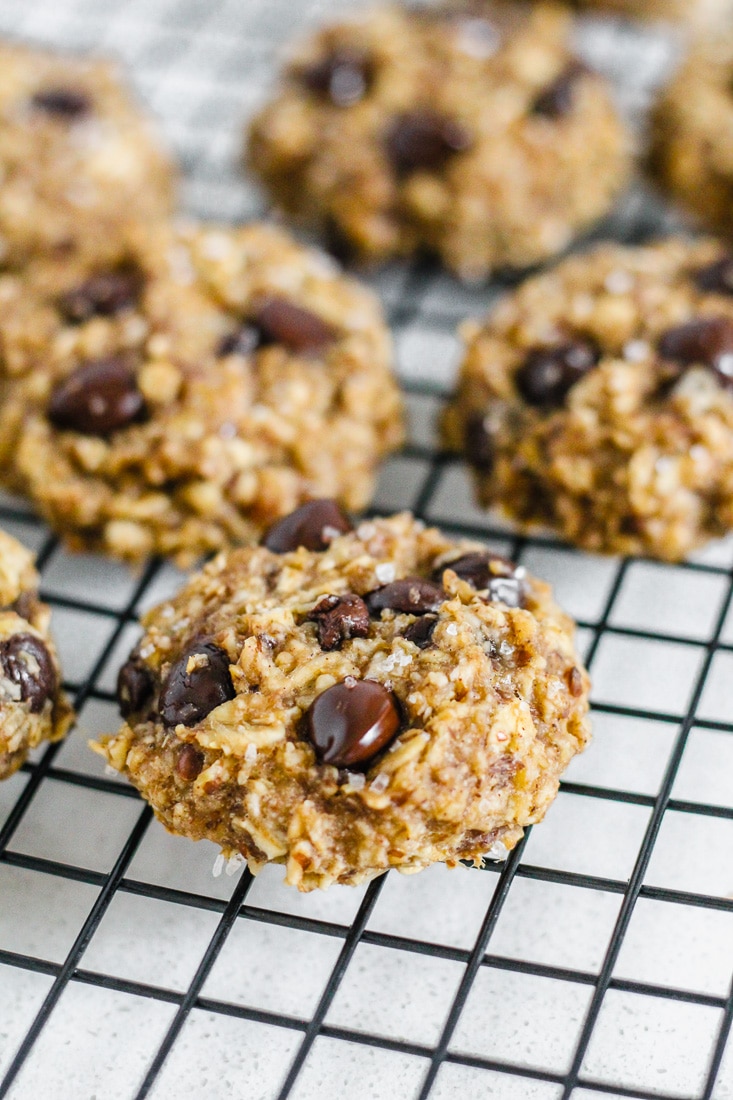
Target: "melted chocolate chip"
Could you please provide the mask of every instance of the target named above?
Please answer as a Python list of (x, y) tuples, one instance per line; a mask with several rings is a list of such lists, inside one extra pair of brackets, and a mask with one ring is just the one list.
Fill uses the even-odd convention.
[(587, 67), (577, 60), (569, 63), (553, 82), (544, 89), (535, 99), (531, 109), (531, 113), (555, 120), (565, 117), (572, 111), (574, 105), (576, 85), (580, 77), (588, 72)]
[(56, 427), (79, 432), (83, 434), (103, 437), (144, 418), (146, 410), (143, 396), (137, 386), (136, 376), (127, 356), (110, 356), (83, 364), (57, 385), (52, 393), (48, 409), (48, 417)]
[(394, 169), (399, 175), (405, 175), (417, 170), (440, 171), (450, 159), (468, 149), (472, 143), (471, 136), (462, 124), (426, 108), (396, 116), (387, 132), (385, 142), (387, 154)]
[(72, 121), (80, 118), (90, 113), (92, 108), (92, 100), (84, 90), (58, 86), (41, 90), (34, 94), (32, 101), (33, 106), (51, 115), (64, 120)]
[(59, 300), (59, 308), (67, 320), (73, 323), (82, 323), (96, 316), (113, 316), (133, 307), (137, 304), (142, 288), (142, 275), (137, 269), (129, 268), (106, 272), (100, 272), (65, 294)]
[(352, 525), (335, 501), (328, 499), (317, 499), (306, 503), (270, 527), (263, 540), (263, 546), (275, 553), (286, 553), (302, 547), (308, 550), (317, 552), (326, 550), (335, 537), (353, 530)]
[(352, 593), (348, 593), (342, 596), (328, 595), (322, 598), (306, 616), (306, 621), (315, 622), (317, 626), (319, 641), (322, 648), (329, 651), (340, 648), (344, 641), (357, 637), (367, 637), (369, 632), (369, 612), (365, 603), (360, 597)]
[(261, 345), (261, 333), (254, 325), (244, 324), (222, 338), (217, 349), (217, 355), (221, 357), (232, 355), (249, 356)]
[(204, 756), (202, 752), (197, 749), (191, 744), (185, 743), (180, 750), (176, 764), (176, 771), (180, 778), (187, 782), (192, 782), (197, 778), (203, 769), (204, 761)]
[(492, 470), (494, 462), (494, 453), (493, 442), (486, 426), (486, 418), (481, 414), (474, 414), (467, 419), (464, 431), (464, 443), (466, 459), (473, 468), (479, 471), (488, 472)]
[(271, 343), (281, 344), (297, 353), (318, 353), (335, 340), (336, 332), (329, 324), (316, 314), (282, 297), (271, 297), (260, 304), (252, 320), (260, 332), (260, 344)]
[(702, 291), (712, 293), (718, 293), (726, 295), (733, 295), (733, 256), (727, 255), (694, 273), (694, 280), (698, 288)]
[(374, 73), (373, 64), (368, 54), (361, 50), (342, 46), (314, 64), (298, 73), (300, 80), (311, 92), (323, 98), (328, 98), (336, 107), (346, 107), (351, 106), (363, 99), (370, 87)]
[(437, 568), (433, 574), (436, 579), (441, 579), (445, 570), (450, 569), (461, 579), (467, 582), (479, 592), (487, 591), (490, 602), (501, 602), (510, 607), (523, 607), (527, 595), (524, 573), (511, 561), (484, 551), (480, 551), (464, 555)]
[(319, 762), (346, 768), (369, 761), (381, 751), (398, 733), (401, 722), (399, 706), (394, 695), (378, 682), (367, 680), (351, 680), (333, 685), (316, 698), (305, 715), (305, 734), (313, 745)]
[(56, 671), (48, 649), (40, 639), (28, 633), (18, 633), (0, 643), (0, 665), (3, 677), (19, 687), (21, 700), (28, 702), (31, 713), (39, 713), (43, 708), (47, 700), (54, 694), (57, 684)]
[(378, 617), (382, 610), (392, 610), (419, 615), (437, 611), (446, 599), (446, 593), (440, 585), (419, 577), (409, 577), (385, 585), (370, 592), (364, 598), (371, 615)]
[(159, 709), (164, 725), (171, 727), (181, 724), (188, 727), (195, 726), (214, 709), (235, 697), (229, 666), (229, 658), (224, 650), (210, 642), (199, 642), (191, 645), (171, 667), (161, 689)]
[(576, 667), (571, 667), (566, 674), (566, 681), (571, 695), (577, 698), (582, 694), (583, 688), (583, 678), (580, 670)]
[(117, 680), (117, 699), (121, 716), (126, 719), (133, 715), (142, 715), (152, 699), (154, 693), (155, 681), (152, 671), (142, 661), (139, 657), (133, 656), (120, 668)]
[(523, 364), (516, 374), (516, 384), (521, 395), (528, 405), (547, 408), (560, 407), (571, 387), (599, 362), (599, 350), (589, 341), (577, 339), (555, 347), (534, 348), (529, 351)]
[(32, 622), (38, 603), (38, 595), (36, 591), (23, 591), (9, 607), (2, 609), (12, 611), (28, 622)]
[(722, 370), (730, 363), (733, 352), (733, 319), (722, 316), (700, 318), (668, 330), (662, 334), (658, 344), (658, 349), (661, 356), (685, 366), (697, 364), (711, 367), (720, 375), (722, 381), (730, 382), (730, 366), (727, 371)]
[(408, 627), (403, 636), (407, 640), (413, 643), (420, 649), (427, 649), (432, 643), (433, 634), (438, 622), (438, 617), (433, 615), (426, 615), (417, 619)]

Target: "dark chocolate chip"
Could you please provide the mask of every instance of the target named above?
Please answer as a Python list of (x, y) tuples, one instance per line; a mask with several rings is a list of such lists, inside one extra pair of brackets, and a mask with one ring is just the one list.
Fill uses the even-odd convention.
[(727, 386), (733, 386), (733, 319), (722, 316), (700, 318), (668, 330), (660, 338), (658, 348), (660, 355), (685, 367), (697, 364), (711, 367), (721, 383)]
[(523, 570), (520, 571), (514, 563), (490, 552), (480, 551), (467, 554), (446, 563), (436, 569), (433, 575), (437, 579), (441, 579), (445, 570), (450, 569), (479, 592), (487, 592), (490, 601), (503, 603), (511, 607), (523, 607), (527, 593)]
[(142, 715), (152, 699), (154, 693), (155, 681), (152, 671), (139, 657), (133, 656), (120, 668), (117, 680), (117, 699), (121, 716), (126, 719), (133, 715)]
[(78, 119), (89, 114), (92, 109), (92, 100), (86, 92), (79, 89), (58, 86), (41, 90), (34, 94), (32, 101), (33, 106), (53, 116), (70, 121)]
[(516, 375), (517, 388), (528, 405), (540, 407), (560, 407), (571, 387), (599, 362), (598, 348), (588, 340), (577, 339), (555, 347), (538, 347), (530, 350)]
[(159, 709), (164, 725), (171, 727), (181, 724), (188, 727), (195, 726), (214, 709), (235, 697), (229, 666), (229, 657), (224, 650), (210, 642), (199, 642), (191, 645), (171, 667), (161, 689)]
[(262, 339), (261, 333), (257, 327), (249, 324), (244, 324), (222, 338), (217, 349), (217, 355), (221, 357), (232, 355), (249, 356), (261, 345)]
[(347, 107), (358, 103), (366, 94), (371, 84), (374, 73), (373, 64), (368, 54), (363, 51), (345, 46), (337, 49), (316, 63), (300, 71), (299, 78), (309, 90), (320, 97), (327, 98), (337, 107)]
[(474, 469), (484, 472), (490, 472), (494, 464), (494, 453), (493, 442), (486, 426), (486, 417), (478, 413), (470, 416), (466, 423), (464, 431), (464, 443), (466, 460)]
[(425, 615), (415, 620), (406, 630), (403, 635), (405, 639), (413, 643), (420, 649), (427, 649), (432, 643), (432, 639), (434, 631), (439, 620), (437, 616), (431, 615)]
[(52, 393), (48, 410), (49, 419), (56, 427), (96, 436), (106, 436), (144, 418), (146, 410), (143, 396), (137, 386), (136, 375), (127, 356), (110, 356), (83, 364), (57, 385)]
[(306, 616), (306, 621), (316, 623), (320, 645), (323, 649), (328, 651), (340, 648), (343, 642), (352, 638), (368, 636), (370, 621), (369, 612), (365, 603), (360, 597), (352, 593), (348, 593), (342, 596), (328, 595), (322, 598)]
[(583, 678), (581, 672), (577, 667), (573, 666), (566, 672), (566, 681), (571, 695), (577, 698), (582, 694), (583, 688)]
[(286, 553), (302, 547), (308, 550), (317, 552), (326, 550), (335, 537), (353, 530), (353, 526), (334, 500), (326, 499), (319, 499), (307, 502), (269, 528), (263, 540), (263, 546), (275, 553)]
[(531, 113), (555, 120), (566, 117), (572, 110), (574, 105), (576, 85), (580, 77), (588, 73), (588, 68), (578, 61), (571, 61), (552, 83), (539, 93), (532, 104)]
[(192, 782), (197, 779), (203, 768), (204, 762), (204, 757), (203, 753), (187, 742), (181, 747), (176, 764), (176, 771), (180, 778), (187, 782)]
[(36, 591), (23, 591), (9, 607), (2, 610), (9, 610), (14, 612), (20, 617), (29, 622), (32, 620), (38, 605), (38, 595)]
[(315, 699), (305, 716), (305, 733), (315, 750), (319, 762), (345, 768), (364, 763), (376, 756), (398, 733), (401, 722), (399, 706), (394, 695), (378, 682), (367, 680), (350, 680), (330, 687)]
[(128, 268), (107, 272), (101, 272), (92, 276), (75, 288), (63, 295), (59, 300), (59, 308), (68, 321), (81, 324), (95, 316), (113, 316), (135, 306), (139, 299), (143, 284), (142, 275), (137, 269)]
[(22, 701), (27, 702), (32, 713), (39, 713), (48, 699), (55, 693), (57, 682), (56, 670), (46, 645), (37, 637), (28, 633), (18, 633), (0, 642), (0, 665), (3, 677), (19, 687)]
[(695, 272), (694, 280), (698, 288), (702, 291), (712, 293), (718, 293), (726, 295), (733, 295), (733, 256), (725, 256)]
[(461, 123), (426, 108), (398, 115), (388, 129), (385, 140), (387, 154), (394, 169), (399, 175), (405, 175), (417, 170), (440, 171), (450, 159), (468, 149), (472, 143), (471, 136)]
[(280, 344), (297, 353), (318, 353), (335, 340), (336, 334), (334, 328), (316, 314), (282, 297), (271, 297), (261, 303), (253, 318), (254, 323), (260, 331), (260, 343), (275, 343)]
[(371, 615), (378, 617), (382, 610), (392, 610), (419, 615), (436, 612), (446, 599), (446, 594), (441, 585), (419, 577), (408, 577), (385, 585), (368, 593), (364, 599)]

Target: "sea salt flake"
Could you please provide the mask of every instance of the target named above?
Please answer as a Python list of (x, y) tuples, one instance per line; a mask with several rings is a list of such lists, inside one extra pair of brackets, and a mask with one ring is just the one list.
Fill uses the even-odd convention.
[(377, 565), (375, 569), (375, 574), (380, 583), (385, 584), (390, 583), (395, 580), (396, 573), (394, 565), (388, 562), (384, 562)]
[(454, 637), (458, 635), (458, 628), (457, 624), (453, 623), (449, 623), (446, 627), (446, 633), (450, 636)]
[(385, 773), (379, 773), (370, 784), (371, 789), (377, 793), (383, 793), (387, 788), (389, 784), (389, 776)]
[(365, 775), (357, 773), (347, 773), (347, 782), (350, 787), (355, 790), (360, 790), (364, 788), (366, 783)]
[(226, 862), (225, 873), (228, 877), (232, 877), (234, 875), (241, 869), (242, 865), (246, 862), (243, 856), (239, 853), (233, 853), (231, 857)]
[(220, 877), (224, 868), (225, 862), (224, 854), (220, 852), (215, 859), (212, 870), (212, 876), (216, 878)]

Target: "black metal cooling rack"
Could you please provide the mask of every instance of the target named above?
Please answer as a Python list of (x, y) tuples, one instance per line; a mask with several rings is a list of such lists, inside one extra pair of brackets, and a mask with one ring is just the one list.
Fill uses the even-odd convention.
[[(400, 1055), (411, 1068), (408, 1077), (380, 1078), (369, 1097), (590, 1097), (594, 1095), (720, 1099), (733, 1095), (733, 1055), (725, 1056), (733, 1020), (733, 956), (722, 941), (713, 943), (720, 977), (713, 992), (705, 981), (674, 984), (674, 967), (664, 968), (665, 953), (687, 925), (667, 921), (659, 980), (630, 976), (618, 963), (639, 905), (654, 902), (676, 915), (692, 910), (733, 916), (732, 831), (722, 832), (705, 856), (731, 872), (728, 887), (648, 874), (668, 822), (684, 820), (694, 837), (696, 824), (733, 829), (733, 799), (677, 796), (675, 787), (695, 736), (733, 736), (733, 687), (720, 707), (733, 666), (733, 546), (676, 567), (653, 566), (665, 600), (689, 599), (689, 583), (715, 587), (705, 629), (683, 619), (664, 629), (654, 607), (642, 618), (619, 614), (643, 562), (606, 562), (603, 591), (592, 612), (578, 616), (591, 674), (609, 642), (617, 652), (684, 654), (692, 671), (680, 706), (601, 689), (593, 707), (605, 730), (629, 722), (663, 731), (667, 748), (653, 783), (634, 783), (632, 751), (628, 784), (608, 783), (603, 775), (564, 782), (560, 798), (581, 799), (588, 828), (605, 805), (638, 810), (641, 820), (624, 874), (607, 874), (604, 860), (576, 865), (533, 853), (529, 832), (503, 865), (486, 864), (495, 882), (471, 947), (445, 943), (438, 920), (431, 935), (396, 934), (372, 922), (388, 877), (370, 883), (350, 921), (255, 903), (250, 872), (243, 870), (228, 898), (134, 874), (134, 859), (156, 824), (132, 788), (65, 757), (65, 747), (52, 745), (25, 766), (4, 812), (0, 801), (0, 866), (94, 888), (95, 898), (59, 959), (42, 950), (14, 950), (0, 939), (0, 967), (44, 976), (46, 982), (25, 1026), (3, 1050), (2, 996), (0, 1000), (0, 1096), (24, 1100), (46, 1076), (60, 1096), (179, 1096), (184, 1083), (170, 1074), (188, 1044), (184, 1031), (194, 1015), (205, 1013), (213, 1036), (231, 1020), (243, 1031), (267, 1024), (266, 1036), (285, 1035), (287, 1051), (274, 1084), (244, 1088), (224, 1076), (193, 1084), (190, 1094), (217, 1097), (361, 1096), (359, 1081), (340, 1077), (339, 1051)], [(200, 213), (239, 218), (257, 211), (257, 199), (244, 189), (233, 158), (242, 116), (261, 98), (282, 28), (320, 15), (312, 4), (294, 14), (286, 0), (260, 0), (250, 5), (202, 0), (44, 1), (21, 13), (13, 0), (0, 0), (0, 31), (63, 46), (114, 48), (132, 65), (139, 87), (159, 113), (185, 165), (189, 206)], [(386, 506), (407, 507), (454, 532), (488, 539), (521, 561), (540, 555), (549, 567), (563, 556), (573, 574), (588, 559), (545, 538), (522, 539), (462, 504), (452, 490), (465, 473), (456, 461), (436, 450), (427, 423), (443, 402), (449, 381), (444, 363), (458, 318), (484, 310), (490, 291), (464, 290), (429, 267), (390, 271), (378, 280), (396, 337), (405, 393), (414, 418), (413, 440), (386, 473), (379, 500)], [(136, 619), (137, 608), (156, 591), (166, 567), (153, 562), (114, 604), (96, 589), (85, 595), (84, 564), (65, 563), (72, 585), (58, 584), (59, 546), (20, 501), (0, 506), (0, 524), (23, 532), (38, 549), (43, 591), (56, 616), (71, 615), (82, 632), (74, 642), (90, 652), (82, 674), (67, 685), (81, 716), (91, 704), (112, 704), (109, 674)], [(328, 938), (340, 946), (310, 1013), (296, 1015), (208, 994), (204, 988), (228, 939), (243, 922)], [(80, 985), (166, 1007), (168, 1015), (157, 1041), (123, 1087), (110, 1073), (101, 1037), (78, 1040), (98, 1045), (99, 1072), (83, 1090), (57, 1083), (50, 1063), (26, 1076), (48, 1036), (65, 1025), (65, 997)], [(432, 1043), (327, 1018), (363, 947), (456, 965), (458, 979)], [(84, 965), (90, 944), (114, 902), (124, 894), (210, 915), (215, 924), (186, 983), (147, 982)], [(522, 881), (564, 888), (575, 901), (591, 893), (618, 900), (616, 912), (593, 968), (538, 960), (529, 940), (524, 951), (494, 950), (501, 917)], [(507, 1057), (459, 1034), (479, 985), (501, 974), (548, 981), (585, 994), (565, 1060), (534, 1052), (542, 1037), (530, 998), (526, 1008), (527, 1043)], [(104, 870), (34, 850), (16, 839), (53, 784), (62, 791), (70, 816), (59, 828), (85, 830), (74, 814), (74, 801), (84, 789), (130, 807), (124, 838)], [(658, 1009), (662, 1023), (651, 1039), (679, 1049), (686, 1069), (687, 1010), (707, 1009), (704, 1051), (696, 1037), (688, 1059), (700, 1064), (694, 1074), (654, 1079), (625, 1067), (624, 1051)], [(636, 240), (663, 224), (662, 214), (636, 199), (611, 229), (616, 237)], [(325, 1039), (331, 1041), (331, 1059), (319, 1078), (303, 1078)], [(640, 43), (626, 27), (608, 45), (610, 69), (620, 42)], [(629, 1017), (625, 1032), (607, 1007), (615, 996)], [(667, 1006), (683, 1006), (679, 1024), (668, 1023)], [(611, 1054), (589, 1057), (600, 1034)], [(682, 850), (679, 863), (698, 862), (700, 850)], [(91, 616), (100, 629), (85, 634)], [(595, 50), (606, 31), (595, 30)]]

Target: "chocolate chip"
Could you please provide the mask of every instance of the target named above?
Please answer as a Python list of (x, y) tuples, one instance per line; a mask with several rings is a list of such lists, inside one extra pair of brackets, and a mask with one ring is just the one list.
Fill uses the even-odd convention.
[(13, 611), (20, 617), (29, 622), (32, 620), (38, 605), (38, 595), (36, 591), (23, 591), (8, 608), (2, 609)]
[(579, 339), (554, 347), (538, 347), (530, 350), (516, 375), (517, 388), (528, 405), (540, 407), (561, 407), (569, 389), (598, 363), (600, 357), (597, 347), (589, 341)]
[(404, 633), (403, 637), (407, 640), (415, 644), (419, 649), (427, 649), (432, 643), (432, 639), (434, 631), (439, 620), (437, 616), (431, 615), (425, 615), (415, 620), (407, 629)]
[(580, 670), (576, 667), (571, 667), (566, 674), (566, 680), (570, 694), (574, 697), (578, 697), (582, 694), (583, 686), (583, 679)]
[(181, 747), (176, 764), (176, 772), (185, 782), (192, 782), (197, 778), (203, 769), (204, 761), (204, 755), (191, 744), (187, 743)]
[(261, 333), (254, 325), (244, 324), (222, 338), (217, 349), (217, 355), (221, 357), (232, 355), (249, 356), (261, 345)]
[(417, 170), (438, 171), (453, 157), (468, 149), (472, 143), (471, 136), (462, 124), (426, 108), (398, 115), (393, 121), (386, 134), (385, 143), (387, 154), (394, 169), (400, 176)]
[(143, 283), (141, 274), (137, 269), (129, 268), (115, 271), (103, 272), (94, 275), (61, 297), (58, 303), (60, 310), (67, 320), (73, 323), (82, 323), (96, 316), (114, 316), (137, 305)]
[(718, 260), (700, 269), (694, 273), (694, 280), (698, 288), (702, 291), (712, 293), (718, 293), (726, 295), (733, 295), (733, 256), (724, 256)]
[(271, 297), (262, 302), (256, 311), (253, 320), (260, 332), (260, 343), (278, 343), (297, 353), (315, 353), (320, 352), (337, 337), (333, 327), (316, 314), (282, 297)]
[(315, 698), (305, 716), (305, 732), (314, 747), (319, 762), (345, 768), (368, 761), (374, 757), (396, 736), (401, 723), (399, 707), (395, 696), (382, 685), (374, 681), (366, 680), (337, 683)]
[(446, 599), (446, 593), (440, 585), (419, 577), (409, 577), (382, 586), (368, 593), (364, 598), (371, 615), (378, 617), (382, 610), (392, 610), (419, 615), (437, 611)]
[(153, 674), (149, 667), (143, 663), (139, 657), (133, 655), (119, 670), (116, 695), (121, 715), (126, 719), (133, 715), (142, 715), (153, 697), (155, 682)]
[(484, 472), (491, 472), (494, 462), (494, 453), (493, 442), (486, 426), (486, 417), (478, 413), (470, 416), (467, 421), (464, 430), (464, 443), (466, 460), (474, 469)]
[(34, 94), (32, 101), (33, 106), (63, 120), (75, 120), (90, 113), (92, 108), (92, 100), (84, 90), (58, 86), (41, 90)]
[(353, 530), (352, 525), (335, 501), (328, 499), (317, 499), (306, 503), (270, 527), (263, 540), (263, 546), (275, 553), (286, 553), (302, 547), (308, 550), (317, 552), (326, 550), (335, 537)]
[(137, 386), (136, 375), (127, 356), (110, 356), (84, 363), (57, 385), (51, 396), (47, 416), (56, 427), (96, 436), (105, 436), (144, 418), (146, 410), (143, 396)]
[(721, 383), (727, 386), (733, 386), (733, 319), (722, 316), (700, 318), (668, 330), (661, 337), (657, 346), (661, 356), (685, 366), (697, 364), (707, 366), (713, 369)]
[(436, 569), (433, 574), (436, 580), (441, 579), (445, 570), (450, 569), (461, 579), (467, 582), (479, 592), (487, 591), (490, 602), (501, 602), (510, 607), (524, 607), (527, 592), (523, 569), (519, 569), (513, 562), (485, 551), (480, 551), (467, 554), (446, 563)]
[(159, 709), (164, 725), (171, 727), (181, 724), (188, 727), (195, 726), (214, 709), (235, 697), (229, 666), (229, 658), (224, 650), (210, 642), (199, 642), (191, 645), (171, 667), (161, 689)]
[(327, 98), (337, 107), (347, 107), (359, 102), (366, 94), (372, 82), (374, 71), (373, 64), (368, 54), (361, 50), (344, 46), (335, 50), (318, 62), (300, 71), (298, 75), (303, 84), (312, 92), (320, 97)]
[(569, 63), (553, 82), (546, 87), (536, 98), (532, 104), (531, 113), (555, 120), (565, 117), (572, 111), (574, 105), (576, 84), (580, 77), (588, 73), (588, 68), (577, 60)]
[(57, 682), (56, 671), (48, 649), (40, 639), (28, 633), (18, 633), (0, 643), (0, 665), (3, 677), (18, 686), (22, 700), (29, 703), (29, 707), (32, 713), (39, 713), (48, 699), (55, 693)]
[(322, 648), (329, 651), (340, 648), (343, 642), (355, 637), (367, 637), (369, 632), (369, 612), (363, 600), (355, 594), (349, 593), (343, 596), (329, 595), (322, 598), (306, 616), (306, 621), (315, 622), (317, 626), (319, 641)]

